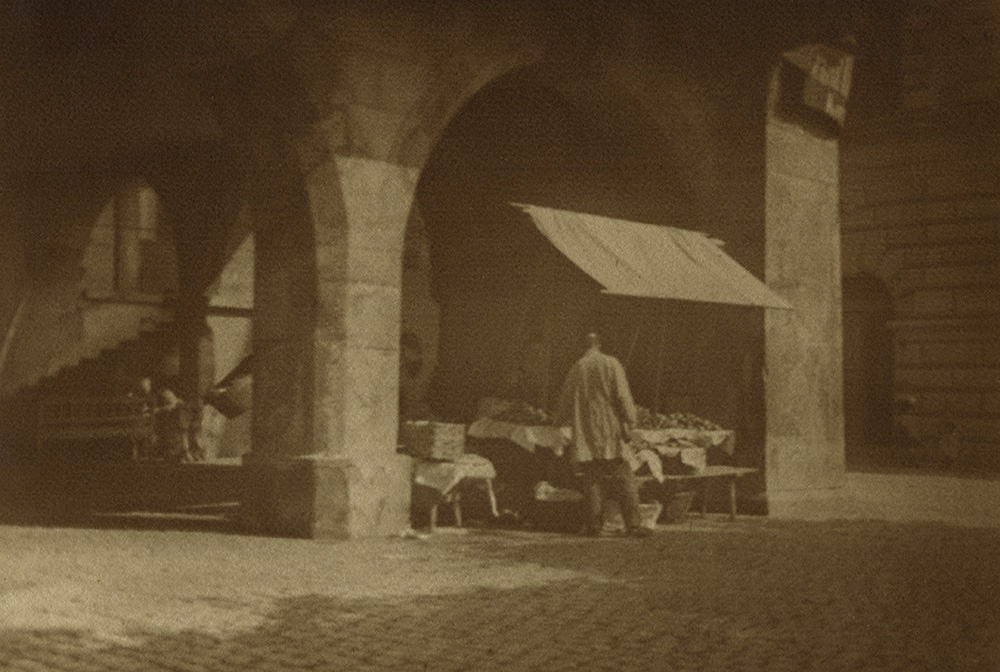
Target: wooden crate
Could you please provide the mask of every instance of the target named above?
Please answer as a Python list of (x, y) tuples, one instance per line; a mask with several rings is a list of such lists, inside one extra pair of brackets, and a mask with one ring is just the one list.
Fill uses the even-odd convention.
[(465, 425), (430, 421), (405, 421), (400, 428), (400, 442), (404, 447), (404, 452), (414, 457), (422, 459), (455, 461), (465, 453)]

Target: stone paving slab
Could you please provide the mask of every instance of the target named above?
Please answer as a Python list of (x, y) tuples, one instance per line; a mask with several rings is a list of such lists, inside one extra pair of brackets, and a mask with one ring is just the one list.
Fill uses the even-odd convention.
[(214, 532), (0, 527), (0, 670), (872, 670), (1000, 670), (1000, 572), (1000, 529), (863, 521), (795, 522), (743, 517), (734, 522), (711, 516), (660, 529), (652, 539), (586, 538), (531, 532), (486, 531), (438, 535), (424, 540), (390, 539), (343, 543), (249, 537)]
[(825, 493), (813, 491), (802, 493), (770, 493), (769, 500), (771, 517), (801, 520), (864, 519), (906, 522), (939, 522), (962, 526), (1000, 527), (1000, 478), (920, 471), (888, 472), (875, 472), (847, 473), (842, 487)]
[(384, 539), (344, 543), (240, 536), (204, 519), (141, 517), (129, 520), (126, 529), (0, 527), (0, 670), (752, 670), (1000, 670), (1000, 481), (852, 473), (841, 493), (804, 510), (798, 503), (788, 509), (797, 520), (691, 516), (685, 524), (660, 527), (652, 539), (588, 538), (523, 531), (445, 531), (423, 539)]

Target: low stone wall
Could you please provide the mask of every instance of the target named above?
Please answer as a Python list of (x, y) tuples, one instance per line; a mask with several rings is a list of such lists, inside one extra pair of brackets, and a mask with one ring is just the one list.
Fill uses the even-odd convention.
[(152, 512), (189, 511), (196, 512), (201, 508), (242, 502), (245, 495), (245, 472), (239, 463), (184, 463), (178, 464), (74, 459), (63, 457), (30, 461), (22, 459), (5, 465), (4, 492), (0, 500), (0, 508), (7, 519), (50, 521), (67, 520), (98, 512), (148, 511)]

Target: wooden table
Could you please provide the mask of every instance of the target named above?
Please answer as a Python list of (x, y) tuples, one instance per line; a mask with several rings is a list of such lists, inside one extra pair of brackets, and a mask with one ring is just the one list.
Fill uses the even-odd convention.
[[(730, 518), (736, 520), (736, 480), (745, 475), (757, 472), (757, 469), (719, 465), (711, 465), (696, 473), (682, 475), (676, 474), (670, 474), (664, 475), (664, 482), (669, 481), (679, 482), (696, 481), (701, 481), (702, 508), (701, 512), (704, 517), (707, 511), (707, 499), (708, 487), (712, 481), (725, 481), (729, 487)], [(649, 476), (637, 477), (640, 482), (656, 481), (655, 477)]]
[(414, 462), (413, 482), (435, 492), (435, 498), (429, 510), (429, 526), (431, 533), (436, 529), (437, 523), (438, 506), (443, 503), (452, 505), (457, 527), (462, 527), (461, 502), (459, 485), (465, 481), (482, 480), (485, 484), (492, 515), (498, 517), (496, 498), (491, 481), (496, 475), (494, 467), (487, 459), (478, 455), (468, 454), (462, 456), (454, 462), (418, 460)]

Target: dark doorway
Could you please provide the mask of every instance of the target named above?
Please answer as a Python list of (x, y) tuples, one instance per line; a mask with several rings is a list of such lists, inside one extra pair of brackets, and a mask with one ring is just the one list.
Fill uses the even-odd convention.
[(893, 344), (888, 322), (892, 315), (892, 298), (883, 283), (876, 278), (868, 276), (852, 276), (843, 279), (843, 322), (845, 446), (848, 467), (877, 463), (887, 452), (892, 434), (893, 360)]

